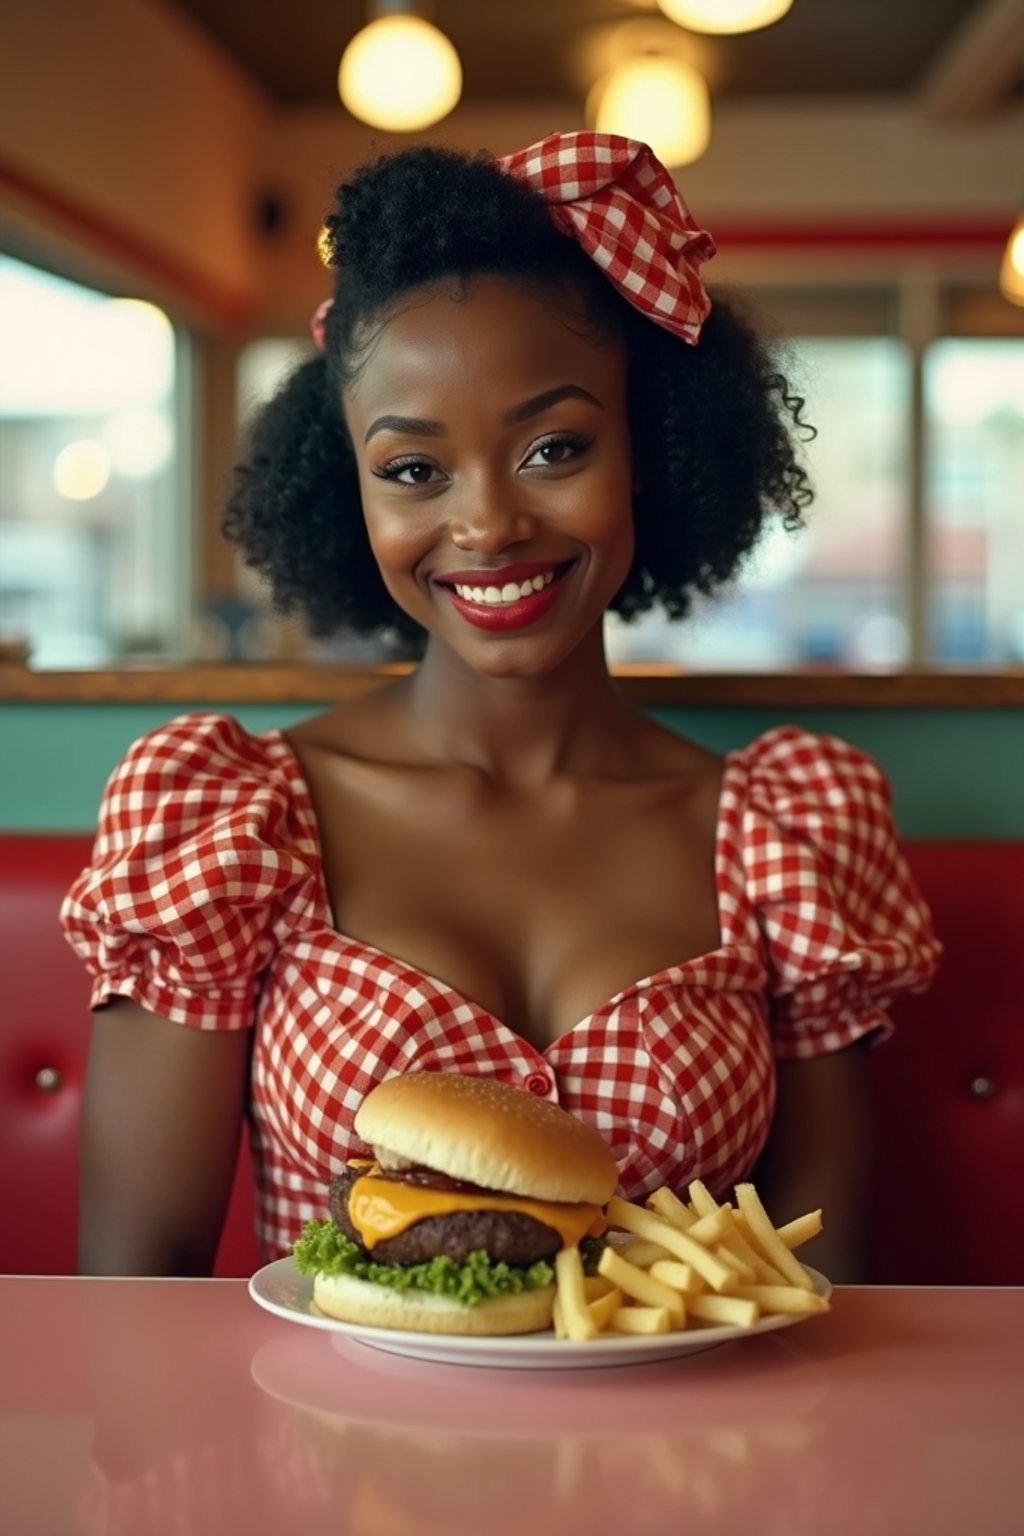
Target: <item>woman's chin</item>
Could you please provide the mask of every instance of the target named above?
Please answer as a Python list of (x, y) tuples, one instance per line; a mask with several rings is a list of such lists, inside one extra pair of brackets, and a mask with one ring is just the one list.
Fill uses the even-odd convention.
[(448, 651), (453, 651), (463, 666), (479, 676), (501, 680), (522, 680), (547, 678), (567, 667), (576, 667), (585, 657), (594, 654), (600, 662), (604, 651), (594, 647), (591, 636), (538, 636), (492, 637), (482, 643), (452, 645), (447, 638), (442, 642)]

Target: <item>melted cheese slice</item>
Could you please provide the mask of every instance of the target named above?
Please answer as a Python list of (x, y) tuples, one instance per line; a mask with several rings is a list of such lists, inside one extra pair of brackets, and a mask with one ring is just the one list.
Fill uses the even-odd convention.
[(601, 1207), (597, 1205), (549, 1202), (494, 1193), (476, 1195), (446, 1191), (369, 1176), (362, 1176), (353, 1183), (349, 1196), (349, 1216), (365, 1247), (371, 1250), (378, 1242), (397, 1235), (425, 1217), (446, 1215), (461, 1211), (497, 1210), (522, 1213), (556, 1230), (564, 1247), (576, 1247), (583, 1236), (601, 1234), (606, 1225)]

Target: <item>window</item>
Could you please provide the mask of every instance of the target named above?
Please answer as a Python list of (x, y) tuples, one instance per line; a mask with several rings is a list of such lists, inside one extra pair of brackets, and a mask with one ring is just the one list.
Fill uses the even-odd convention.
[(924, 359), (924, 420), (926, 439), (926, 557), (930, 657), (939, 663), (1024, 663), (1024, 340), (950, 339), (934, 343)]
[[(943, 290), (936, 278), (922, 295), (918, 276), (855, 286), (780, 287), (755, 295), (760, 312), (778, 336), (784, 372), (806, 402), (805, 415), (818, 431), (803, 453), (817, 495), (801, 533), (775, 527), (748, 561), (734, 585), (711, 600), (697, 599), (688, 622), (674, 623), (655, 613), (629, 625), (613, 616), (607, 622), (608, 653), (613, 662), (710, 669), (775, 670), (821, 664), (853, 669), (896, 668), (911, 664), (1019, 664), (1024, 658), (1024, 335), (998, 335), (1019, 325), (984, 287)], [(309, 348), (305, 340), (256, 342), (241, 355), (238, 395), (243, 408), (272, 391), (284, 370)], [(353, 636), (307, 646), (304, 654), (372, 661), (373, 650)], [(903, 315), (924, 308), (935, 316), (934, 336), (910, 340)], [(250, 580), (246, 598), (258, 607), (265, 600)], [(970, 329), (998, 334), (958, 335)]]
[(34, 667), (100, 665), (126, 656), (182, 654), (188, 629), (190, 538), (180, 465), (189, 461), (180, 418), (180, 341), (167, 315), (151, 303), (104, 294), (4, 255), (0, 265), (0, 636), (27, 641)]
[[(1021, 314), (983, 288), (948, 286), (912, 274), (902, 282), (852, 289), (807, 288), (762, 293), (759, 303), (782, 341), (784, 371), (807, 401), (806, 414), (819, 433), (806, 449), (806, 462), (817, 493), (804, 531), (792, 537), (775, 530), (748, 562), (733, 588), (711, 601), (698, 600), (691, 621), (677, 626), (653, 617), (631, 627), (610, 622), (609, 653), (619, 661), (752, 670), (829, 663), (853, 669), (915, 665), (1009, 665), (1024, 661), (1024, 333)], [(923, 311), (934, 316), (934, 335), (921, 337), (919, 323), (902, 317)], [(901, 331), (918, 331), (913, 347)]]
[(670, 661), (685, 667), (772, 669), (825, 662), (851, 667), (903, 664), (909, 657), (906, 530), (912, 369), (907, 347), (890, 337), (799, 338), (788, 343), (783, 361), (788, 379), (807, 402), (804, 414), (818, 433), (805, 447), (804, 458), (817, 494), (803, 530), (791, 534), (777, 524), (753, 553), (734, 587), (709, 600), (697, 599), (690, 621), (677, 624), (653, 615), (631, 625), (609, 621), (609, 653), (620, 662)]

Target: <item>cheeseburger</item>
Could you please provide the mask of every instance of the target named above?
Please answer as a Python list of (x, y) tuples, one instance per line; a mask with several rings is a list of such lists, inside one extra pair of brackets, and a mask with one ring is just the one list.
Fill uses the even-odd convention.
[(598, 1132), (553, 1104), (487, 1077), (427, 1073), (391, 1077), (365, 1097), (354, 1120), (357, 1135), (373, 1149), (373, 1161), (351, 1163), (329, 1186), (331, 1221), (310, 1221), (294, 1250), (299, 1270), (314, 1277), (314, 1303), (321, 1312), (340, 1320), (378, 1327), (455, 1334), (495, 1335), (535, 1332), (550, 1326), (554, 1296), (554, 1258), (562, 1248), (576, 1246), (604, 1232), (602, 1208), (614, 1192), (618, 1176), (613, 1156)]

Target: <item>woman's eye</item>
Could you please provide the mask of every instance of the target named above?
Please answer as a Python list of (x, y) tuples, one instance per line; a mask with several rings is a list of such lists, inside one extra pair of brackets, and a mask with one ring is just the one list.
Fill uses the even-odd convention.
[(378, 477), (401, 484), (418, 486), (428, 484), (436, 471), (435, 466), (426, 460), (409, 458), (395, 460), (374, 472)]
[(525, 461), (524, 467), (556, 467), (575, 457), (590, 446), (592, 439), (571, 435), (549, 438), (539, 443), (533, 448)]

